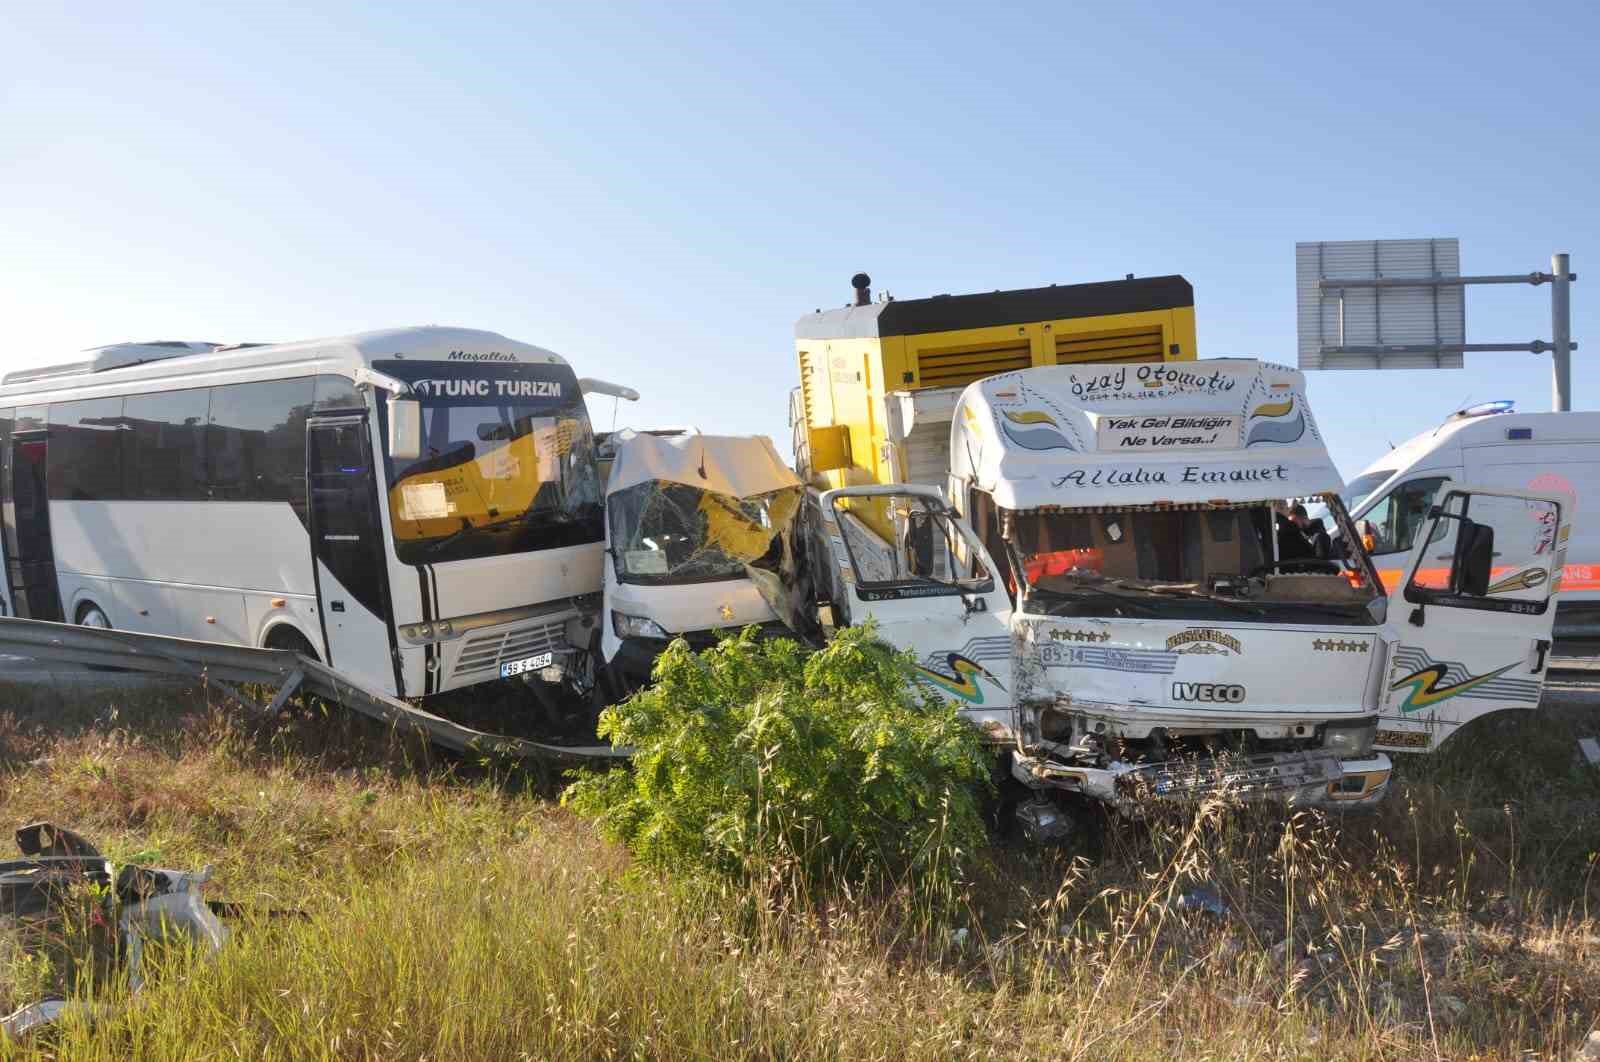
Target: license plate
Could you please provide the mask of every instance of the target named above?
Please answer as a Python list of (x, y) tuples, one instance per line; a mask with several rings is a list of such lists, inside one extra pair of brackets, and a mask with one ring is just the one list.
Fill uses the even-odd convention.
[(550, 666), (553, 662), (554, 656), (553, 652), (546, 652), (537, 655), (501, 664), (501, 677), (510, 677), (529, 672), (541, 670)]

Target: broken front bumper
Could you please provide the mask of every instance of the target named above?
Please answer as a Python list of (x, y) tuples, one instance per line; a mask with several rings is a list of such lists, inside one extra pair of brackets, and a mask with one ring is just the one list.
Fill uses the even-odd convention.
[(1016, 755), (1012, 762), (1013, 776), (1029, 788), (1077, 793), (1111, 805), (1128, 814), (1136, 814), (1140, 806), (1152, 801), (1195, 801), (1218, 795), (1245, 801), (1276, 800), (1297, 807), (1320, 807), (1332, 810), (1353, 810), (1377, 805), (1387, 793), (1393, 764), (1386, 755), (1376, 754), (1359, 759), (1342, 760), (1332, 752), (1315, 750), (1303, 752), (1273, 753), (1146, 764), (1113, 763), (1103, 768), (1077, 765), (1048, 756)]

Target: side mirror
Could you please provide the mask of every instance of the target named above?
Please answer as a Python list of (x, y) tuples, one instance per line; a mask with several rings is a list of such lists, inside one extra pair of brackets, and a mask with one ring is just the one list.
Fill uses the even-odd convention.
[(390, 458), (402, 460), (412, 460), (421, 456), (421, 415), (420, 404), (416, 399), (402, 398), (391, 395), (387, 403), (388, 431), (388, 449)]
[(1452, 568), (1451, 593), (1458, 595), (1481, 597), (1487, 595), (1493, 560), (1494, 531), (1492, 527), (1463, 518), (1458, 533)]

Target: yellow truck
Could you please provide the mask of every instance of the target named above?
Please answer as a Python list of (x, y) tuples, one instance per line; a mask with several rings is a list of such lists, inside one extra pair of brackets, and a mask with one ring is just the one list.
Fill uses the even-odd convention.
[(973, 380), (1028, 367), (1076, 363), (1193, 361), (1197, 354), (1192, 286), (1176, 275), (916, 299), (872, 301), (868, 275), (852, 277), (855, 298), (844, 308), (815, 312), (798, 320), (795, 330), (800, 384), (790, 400), (797, 472), (817, 489), (897, 482), (944, 486), (949, 466), (950, 419), (961, 391)]

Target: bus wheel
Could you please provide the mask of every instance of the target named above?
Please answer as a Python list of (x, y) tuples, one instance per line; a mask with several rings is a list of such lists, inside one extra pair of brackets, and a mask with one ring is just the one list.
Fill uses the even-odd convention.
[(82, 626), (101, 629), (111, 629), (112, 625), (105, 613), (101, 608), (91, 602), (83, 605), (78, 609), (75, 624)]
[[(107, 630), (112, 629), (112, 625), (104, 611), (96, 604), (89, 602), (79, 606), (76, 615), (76, 624), (84, 627)], [(114, 672), (120, 670), (114, 666), (86, 664), (85, 669), (92, 671), (110, 671)]]
[(312, 645), (298, 630), (288, 626), (279, 626), (269, 633), (265, 642), (265, 648), (271, 649), (292, 651), (313, 661), (320, 662), (320, 657)]

